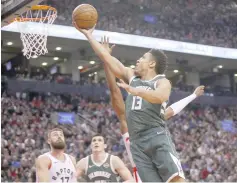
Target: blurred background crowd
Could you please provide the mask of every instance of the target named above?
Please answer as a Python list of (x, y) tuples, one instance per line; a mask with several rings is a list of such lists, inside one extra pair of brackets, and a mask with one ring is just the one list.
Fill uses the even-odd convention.
[[(6, 36), (2, 42), (4, 48), (1, 53), (6, 55), (5, 61), (2, 56), (1, 95), (1, 182), (30, 182), (35, 181), (35, 171), (34, 162), (36, 157), (50, 150), (46, 141), (48, 130), (59, 125), (63, 130), (66, 137), (67, 145), (66, 153), (73, 155), (78, 160), (90, 154), (90, 140), (94, 133), (101, 133), (106, 136), (108, 147), (107, 151), (122, 158), (126, 165), (131, 169), (119, 129), (119, 122), (110, 104), (109, 93), (105, 80), (104, 75), (100, 75), (102, 70), (102, 66), (95, 57), (86, 44), (75, 51), (79, 52), (78, 65), (72, 65), (73, 60), (69, 59), (75, 50), (68, 50), (67, 56), (51, 47), (48, 55), (28, 60), (21, 53), (21, 48), (14, 47), (17, 41)], [(181, 159), (182, 166), (188, 181), (201, 182), (237, 182), (237, 105), (232, 105), (236, 101), (237, 89), (237, 74), (234, 60), (211, 57), (207, 57), (185, 53), (166, 52), (175, 58), (175, 63), (169, 65), (171, 73), (176, 73), (167, 78), (172, 82), (173, 92), (192, 92), (196, 86), (191, 82), (187, 82), (191, 73), (198, 72), (198, 84), (205, 85), (205, 96), (199, 104), (194, 103), (185, 108), (181, 113), (167, 121), (168, 126)], [(50, 5), (58, 9), (58, 16), (54, 24), (72, 26), (71, 14), (74, 8), (81, 3), (90, 3), (98, 10), (99, 18), (97, 29), (178, 41), (232, 48), (237, 48), (237, 0), (178, 0), (174, 1), (170, 0), (47, 0), (42, 3)], [(127, 67), (133, 66), (125, 60), (124, 55), (119, 55)], [(2, 4), (17, 2), (16, 0), (1, 0)], [(15, 55), (8, 55), (13, 49), (18, 50)], [(57, 45), (65, 52), (65, 45)], [(69, 70), (61, 71), (71, 63)], [(183, 55), (191, 56), (183, 59)], [(93, 62), (97, 67), (88, 63)], [(199, 64), (202, 68), (196, 68)], [(76, 79), (77, 74), (81, 76)], [(195, 59), (192, 63), (190, 59)]]
[(174, 40), (180, 41), (197, 43), (216, 46), (237, 48), (237, 2), (234, 0), (198, 0), (178, 0), (174, 3), (173, 1), (157, 0), (102, 0), (98, 1), (90, 0), (70, 0), (64, 1), (52, 0), (48, 0), (47, 3), (58, 9), (59, 15), (55, 22), (56, 24), (67, 25), (71, 25), (72, 22), (71, 13), (78, 4), (85, 3), (92, 4), (97, 10), (99, 14), (99, 19), (96, 29), (118, 32), (138, 35), (152, 37)]
[[(1, 102), (2, 108), (1, 114), (2, 118), (1, 123), (2, 128), (1, 145), (1, 157), (2, 161), (1, 168), (1, 181), (20, 182), (31, 182), (35, 180), (35, 172), (34, 161), (37, 156), (50, 150), (46, 140), (48, 130), (56, 126), (60, 126), (64, 131), (66, 137), (67, 147), (66, 152), (76, 157), (78, 160), (86, 156), (90, 153), (90, 144), (91, 136), (98, 132), (106, 136), (108, 146), (107, 151), (122, 158), (131, 169), (119, 129), (119, 122), (109, 102), (105, 100), (97, 100), (96, 102), (89, 98), (84, 98), (78, 95), (63, 95), (31, 93), (18, 93), (14, 95), (3, 93), (3, 97)], [(237, 181), (237, 133), (233, 129), (237, 127), (237, 107), (219, 107), (209, 106), (191, 105), (167, 122), (176, 146), (177, 150), (180, 155), (182, 166), (188, 181), (219, 181), (217, 182), (227, 181), (232, 182)], [(76, 115), (70, 123), (67, 121), (61, 122), (57, 116), (58, 112), (71, 113)], [(232, 123), (232, 127), (223, 125), (223, 121), (228, 121)]]

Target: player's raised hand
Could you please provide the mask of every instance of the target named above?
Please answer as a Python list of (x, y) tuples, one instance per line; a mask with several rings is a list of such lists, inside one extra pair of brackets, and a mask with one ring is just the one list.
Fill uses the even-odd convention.
[(86, 36), (91, 35), (93, 32), (96, 26), (95, 24), (91, 29), (86, 30), (88, 29), (82, 29), (77, 26), (76, 22), (72, 22), (72, 23), (75, 28)]
[(105, 36), (104, 35), (101, 39), (101, 43), (104, 48), (111, 54), (113, 49), (115, 47), (114, 43), (111, 47), (109, 44), (109, 37)]
[(196, 94), (197, 97), (201, 96), (202, 94), (203, 96), (205, 86), (201, 85), (202, 86), (199, 86), (195, 89), (194, 94)]
[(122, 88), (123, 88), (129, 93), (133, 95), (137, 95), (136, 92), (136, 88), (132, 87), (126, 83), (121, 79), (120, 78), (120, 82), (117, 82), (117, 85)]
[(117, 81), (117, 85), (120, 87), (126, 89), (124, 90), (129, 90), (130, 86), (121, 79), (120, 79), (118, 83)]

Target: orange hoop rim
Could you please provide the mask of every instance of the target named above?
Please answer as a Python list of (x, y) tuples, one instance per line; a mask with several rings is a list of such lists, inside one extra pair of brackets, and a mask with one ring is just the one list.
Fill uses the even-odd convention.
[(48, 19), (53, 16), (55, 16), (56, 12), (57, 14), (57, 9), (53, 7), (45, 5), (33, 5), (35, 6), (31, 6), (29, 9), (33, 11), (38, 10), (46, 10), (44, 11), (50, 10), (54, 12), (54, 14), (47, 16), (39, 18), (27, 18), (17, 17), (12, 21), (15, 22), (13, 21), (20, 22), (35, 21), (39, 21), (43, 19)]

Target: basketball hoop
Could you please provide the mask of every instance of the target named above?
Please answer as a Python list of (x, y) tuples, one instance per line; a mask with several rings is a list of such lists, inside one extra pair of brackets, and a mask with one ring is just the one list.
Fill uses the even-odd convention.
[[(19, 17), (18, 17), (13, 20), (18, 23), (17, 24), (19, 30), (21, 34), (20, 38), (21, 38), (23, 45), (23, 49), (22, 51), (25, 57), (26, 55), (27, 59), (29, 59), (33, 57), (38, 57), (39, 55), (43, 55), (47, 53), (48, 53), (47, 47), (47, 42), (48, 30), (49, 26), (53, 23), (57, 16), (57, 10), (54, 8), (49, 6), (43, 5), (36, 5), (34, 6), (33, 6), (23, 14)], [(33, 23), (37, 23), (42, 24), (36, 28), (34, 27)]]

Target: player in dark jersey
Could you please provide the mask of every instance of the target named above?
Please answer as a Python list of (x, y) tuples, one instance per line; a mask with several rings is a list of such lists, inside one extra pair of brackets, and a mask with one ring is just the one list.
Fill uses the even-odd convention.
[(183, 182), (185, 179), (182, 168), (168, 129), (164, 117), (164, 113), (171, 91), (171, 84), (164, 74), (167, 68), (167, 57), (162, 50), (151, 50), (146, 53), (136, 62), (136, 66), (134, 70), (125, 66), (108, 52), (92, 35), (94, 28), (87, 30), (78, 28), (74, 23), (74, 25), (79, 31), (85, 35), (95, 52), (105, 64), (107, 64), (115, 76), (122, 80), (118, 85), (126, 90), (129, 94), (126, 101), (126, 119), (130, 136), (132, 155), (142, 181), (147, 182)]
[(84, 174), (87, 182), (118, 182), (120, 178), (120, 177), (126, 182), (135, 182), (129, 170), (128, 169), (119, 157), (115, 156), (112, 155), (105, 152), (105, 148), (108, 146), (105, 144), (105, 140), (103, 136), (99, 134), (96, 134), (92, 139), (91, 144), (92, 154), (82, 159), (78, 162), (76, 167), (77, 175), (78, 178), (83, 176)]
[(134, 70), (125, 66), (108, 52), (92, 35), (94, 28), (87, 30), (78, 28), (74, 23), (74, 26), (85, 35), (95, 52), (105, 64), (107, 64), (115, 76), (121, 80), (121, 83), (117, 84), (128, 92), (128, 96), (126, 102), (126, 119), (130, 136), (131, 145), (131, 149), (134, 161), (137, 166), (139, 174), (143, 182), (184, 182), (185, 179), (181, 165), (164, 118), (164, 113), (171, 91), (171, 85), (168, 79), (166, 79), (164, 74), (167, 68), (167, 57), (162, 50), (151, 50), (143, 55), (140, 59), (137, 60), (135, 69)]
[[(120, 128), (123, 139), (130, 162), (133, 168), (133, 172), (134, 178), (137, 182), (141, 183), (140, 177), (137, 171), (135, 163), (134, 163), (130, 149), (130, 143), (127, 124), (125, 114), (125, 106), (123, 100), (122, 94), (119, 88), (116, 83), (115, 77), (107, 65), (104, 64), (104, 66), (105, 74), (109, 90), (110, 90), (110, 98), (112, 105), (112, 106), (115, 111), (120, 123)], [(192, 94), (179, 101), (174, 103), (165, 109), (165, 111), (164, 118), (167, 120), (178, 113), (191, 102), (195, 99), (200, 96), (204, 93), (204, 86), (198, 86)], [(109, 51), (110, 55), (115, 45), (110, 46), (108, 40), (106, 39), (102, 39), (101, 42), (104, 48)]]

